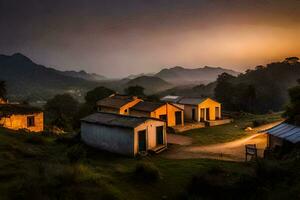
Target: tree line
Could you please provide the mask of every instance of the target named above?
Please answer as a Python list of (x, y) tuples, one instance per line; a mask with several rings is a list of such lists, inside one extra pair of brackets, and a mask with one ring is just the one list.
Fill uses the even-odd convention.
[(296, 85), (297, 84), (297, 80), (300, 76), (300, 65), (298, 57), (290, 57), (282, 62), (272, 63), (265, 66), (258, 66), (253, 70), (248, 70), (243, 74), (241, 74), (237, 77), (224, 73), (219, 76), (216, 82), (217, 83), (214, 91), (215, 98), (222, 103), (225, 110), (236, 111), (241, 111), (255, 113), (266, 113), (270, 111), (282, 111), (288, 102), (288, 89)]

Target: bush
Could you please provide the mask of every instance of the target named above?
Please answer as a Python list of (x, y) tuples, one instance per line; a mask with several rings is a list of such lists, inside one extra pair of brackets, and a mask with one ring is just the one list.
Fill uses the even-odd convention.
[(214, 167), (205, 173), (203, 173), (193, 176), (191, 181), (188, 185), (187, 189), (188, 193), (195, 197), (203, 197), (211, 199), (230, 199), (232, 191), (233, 191), (232, 183), (230, 179), (231, 174), (229, 174), (222, 169), (218, 167)]
[(80, 160), (84, 159), (86, 156), (86, 151), (83, 146), (84, 145), (78, 144), (76, 145), (75, 145), (69, 148), (67, 152), (67, 157), (68, 157), (70, 162), (73, 163), (78, 162)]
[(268, 123), (267, 120), (262, 119), (260, 120), (256, 120), (252, 121), (253, 127), (257, 127)]
[(31, 136), (27, 138), (26, 138), (25, 142), (32, 144), (39, 145), (44, 145), (46, 142), (45, 138), (44, 138), (40, 136), (33, 135)]
[(56, 140), (57, 143), (68, 145), (74, 145), (80, 143), (80, 134), (75, 134), (77, 135), (71, 135), (59, 136)]
[(147, 162), (141, 162), (143, 163), (138, 163), (136, 166), (135, 171), (134, 173), (137, 179), (147, 182), (154, 182), (159, 180), (160, 178), (160, 174), (159, 170), (156, 166), (151, 163)]

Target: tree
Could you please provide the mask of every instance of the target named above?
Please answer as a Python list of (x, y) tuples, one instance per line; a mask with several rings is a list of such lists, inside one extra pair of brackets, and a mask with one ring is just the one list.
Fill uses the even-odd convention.
[(101, 87), (103, 86), (99, 87), (98, 87), (90, 91), (88, 91), (85, 97), (86, 104), (88, 104), (94, 106), (95, 106), (97, 101), (104, 98), (109, 96), (114, 93), (116, 92), (112, 90), (105, 87)]
[(284, 62), (294, 65), (292, 64), (295, 64), (299, 62), (299, 58), (297, 57), (289, 57), (285, 59)]
[(96, 103), (97, 101), (107, 97), (116, 92), (112, 90), (105, 87), (100, 86), (90, 91), (88, 91), (85, 97), (85, 103), (80, 104), (78, 110), (74, 116), (73, 123), (73, 128), (76, 130), (80, 128), (80, 119), (91, 114), (96, 112), (97, 111), (96, 107)]
[(145, 96), (144, 92), (144, 88), (140, 86), (136, 85), (137, 86), (131, 86), (125, 89), (125, 93), (128, 95), (137, 96)]
[(225, 73), (219, 75), (217, 80), (217, 84), (214, 91), (215, 93), (215, 98), (223, 104), (225, 109), (229, 110), (233, 110), (234, 108), (234, 95), (232, 94), (235, 90), (233, 85), (231, 82), (235, 77), (229, 74)]
[(285, 110), (284, 116), (286, 116), (287, 117), (289, 122), (292, 123), (299, 125), (300, 125), (300, 84), (298, 79), (298, 85), (289, 89), (289, 93), (290, 101), (289, 105), (286, 108), (286, 112)]
[(71, 95), (67, 94), (63, 94), (61, 95), (57, 95), (51, 99), (47, 101), (46, 105), (45, 106), (45, 110), (51, 121), (52, 125), (54, 125), (67, 131), (70, 131), (73, 121), (75, 114), (77, 113), (79, 104)]
[(5, 81), (0, 81), (0, 98), (5, 98), (7, 92), (6, 89), (6, 85)]

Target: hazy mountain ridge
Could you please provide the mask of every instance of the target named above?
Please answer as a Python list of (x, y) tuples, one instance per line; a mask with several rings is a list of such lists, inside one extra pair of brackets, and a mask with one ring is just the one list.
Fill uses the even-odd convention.
[[(78, 72), (74, 71), (61, 71), (34, 63), (31, 59), (19, 53), (17, 53), (10, 56), (4, 55), (0, 55), (0, 80), (4, 80), (7, 82), (7, 86), (9, 93), (9, 97), (16, 99), (23, 99), (44, 100), (58, 93), (70, 93), (81, 98), (85, 93), (88, 90), (101, 85), (115, 90), (122, 93), (127, 87), (139, 85), (145, 88), (145, 93), (148, 94), (160, 93), (167, 90), (172, 91), (177, 91), (177, 86), (188, 85), (191, 89), (186, 91), (182, 90), (180, 93), (189, 93), (200, 90), (192, 87), (204, 83), (213, 82), (220, 73), (227, 72), (235, 75), (239, 73), (233, 71), (220, 68), (207, 67), (195, 69), (186, 69), (182, 67), (176, 67), (168, 69), (164, 69), (155, 74), (146, 74), (132, 75), (126, 78), (117, 80), (115, 79), (109, 79), (103, 76), (96, 74), (90, 74), (82, 70)], [(169, 90), (173, 88), (175, 90)]]
[(72, 71), (62, 71), (61, 73), (64, 75), (76, 78), (80, 78), (91, 81), (100, 81), (108, 79), (105, 76), (94, 73), (88, 73), (85, 71), (84, 70), (76, 71), (70, 70)]
[(178, 66), (175, 66), (177, 67), (163, 69), (155, 75), (155, 76), (160, 78), (171, 83), (176, 83), (177, 85), (194, 84), (207, 84), (216, 80), (219, 74), (226, 73), (236, 76), (240, 73), (233, 70), (221, 68), (219, 67), (210, 67), (206, 66), (202, 68), (190, 69)]
[(172, 88), (173, 86), (173, 85), (162, 79), (158, 77), (152, 76), (141, 76), (134, 79), (129, 80), (125, 85), (125, 88), (130, 86), (134, 86), (138, 85), (141, 86), (145, 88), (145, 93), (147, 94), (151, 94), (155, 93)]
[(27, 97), (35, 99), (45, 99), (54, 94), (66, 92), (72, 93), (80, 95), (82, 89), (84, 90), (95, 87), (98, 83), (79, 78), (71, 77), (60, 71), (55, 69), (46, 67), (35, 63), (27, 57), (19, 53), (11, 55), (13, 56), (0, 55), (0, 80), (5, 80), (8, 88), (9, 96), (15, 98), (20, 98)]

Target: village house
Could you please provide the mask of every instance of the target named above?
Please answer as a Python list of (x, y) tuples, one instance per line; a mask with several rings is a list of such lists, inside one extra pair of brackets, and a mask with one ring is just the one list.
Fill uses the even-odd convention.
[(130, 156), (135, 156), (139, 154), (144, 154), (148, 152), (155, 152), (157, 153), (165, 149), (167, 145), (166, 126), (164, 121), (157, 119), (142, 117), (138, 117), (109, 113), (99, 112), (86, 117), (81, 120), (81, 137), (84, 142), (90, 146), (111, 152), (117, 153)]
[(168, 126), (172, 127), (173, 126), (183, 126), (184, 124), (184, 114), (183, 109), (177, 106), (170, 103), (157, 102), (141, 101), (134, 106), (130, 108), (130, 115), (148, 117), (160, 119), (166, 121), (167, 125)]
[(185, 121), (190, 122), (202, 122), (209, 126), (219, 125), (229, 123), (231, 122), (231, 119), (222, 119), (222, 116), (221, 103), (218, 102), (210, 98), (194, 97), (190, 97), (170, 96), (170, 95), (162, 98), (161, 101), (166, 102), (170, 102), (175, 105), (183, 109), (184, 111), (184, 117)]
[(129, 96), (117, 94), (113, 94), (113, 95), (98, 101), (97, 104), (98, 111), (105, 112), (115, 113), (120, 114), (129, 115), (129, 109), (133, 106), (140, 102), (142, 100), (134, 96)]
[(40, 132), (44, 130), (44, 119), (43, 112), (38, 108), (33, 107), (25, 105), (14, 104), (2, 103), (4, 104), (0, 104), (0, 126), (6, 128), (14, 130), (18, 130), (23, 129), (32, 132)]
[(298, 126), (286, 123), (282, 123), (269, 129), (265, 131), (261, 131), (261, 132), (265, 132), (268, 134), (267, 145), (268, 149), (273, 149), (277, 147), (283, 146), (284, 144), (289, 145), (293, 145), (300, 142), (300, 127)]
[(6, 99), (2, 98), (0, 98), (0, 105), (3, 104), (7, 104), (8, 102)]
[(185, 119), (187, 120), (199, 122), (212, 121), (216, 120), (221, 119), (221, 104), (209, 98), (202, 98), (188, 97), (184, 97), (177, 103), (183, 105), (184, 105), (184, 109)]

